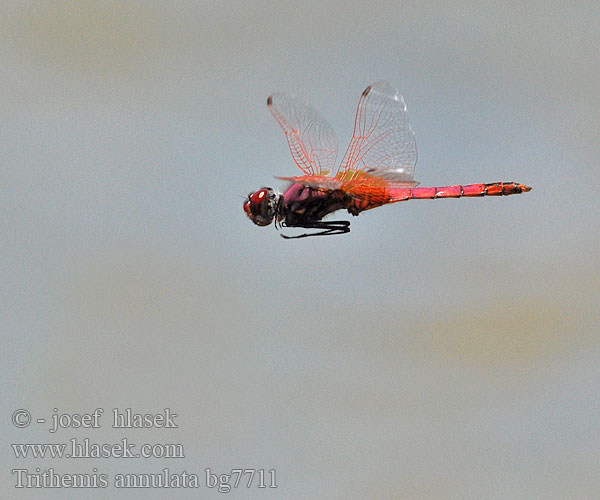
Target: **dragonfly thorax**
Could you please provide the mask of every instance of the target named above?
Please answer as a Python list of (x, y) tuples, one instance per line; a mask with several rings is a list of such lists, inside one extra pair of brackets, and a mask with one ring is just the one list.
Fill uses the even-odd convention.
[(244, 203), (244, 210), (253, 223), (260, 226), (267, 226), (272, 222), (276, 214), (277, 201), (279, 197), (272, 188), (267, 187), (263, 187), (252, 193), (250, 193)]

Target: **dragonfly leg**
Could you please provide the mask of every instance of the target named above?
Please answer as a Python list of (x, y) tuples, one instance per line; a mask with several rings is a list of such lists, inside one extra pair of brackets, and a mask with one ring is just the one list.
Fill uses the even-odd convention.
[(300, 235), (292, 236), (288, 236), (281, 234), (281, 237), (285, 239), (295, 239), (314, 236), (327, 235), (344, 234), (350, 232), (350, 221), (340, 220), (342, 221), (319, 221), (307, 222), (287, 227), (298, 227), (310, 229), (323, 229), (323, 231), (312, 233), (304, 233)]

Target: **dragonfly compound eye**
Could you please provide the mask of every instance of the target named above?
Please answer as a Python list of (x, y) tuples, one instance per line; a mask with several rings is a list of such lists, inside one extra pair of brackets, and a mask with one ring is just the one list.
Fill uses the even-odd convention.
[(262, 226), (266, 226), (270, 224), (274, 217), (274, 204), (275, 196), (273, 190), (265, 187), (249, 195), (248, 199), (244, 202), (244, 210), (250, 219), (257, 225)]

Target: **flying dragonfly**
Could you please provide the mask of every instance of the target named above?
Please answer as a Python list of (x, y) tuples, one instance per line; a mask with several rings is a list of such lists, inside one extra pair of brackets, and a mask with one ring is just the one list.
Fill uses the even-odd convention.
[(318, 231), (294, 236), (280, 235), (287, 239), (324, 235), (344, 234), (350, 231), (350, 220), (322, 220), (325, 216), (342, 209), (355, 216), (364, 211), (387, 204), (414, 199), (428, 199), (511, 195), (530, 191), (532, 187), (514, 182), (499, 182), (437, 187), (418, 187), (414, 175), (417, 158), (416, 140), (409, 124), (405, 102), (392, 85), (386, 82), (378, 82), (367, 87), (360, 97), (356, 113), (353, 136), (339, 166), (335, 169), (338, 146), (336, 133), (326, 120), (308, 103), (293, 95), (276, 92), (267, 99), (269, 109), (285, 133), (293, 159), (302, 172), (301, 176), (277, 178), (290, 182), (284, 193), (278, 193), (269, 187), (263, 187), (247, 196), (244, 202), (244, 212), (258, 226), (268, 226), (273, 220), (276, 226), (314, 229)]

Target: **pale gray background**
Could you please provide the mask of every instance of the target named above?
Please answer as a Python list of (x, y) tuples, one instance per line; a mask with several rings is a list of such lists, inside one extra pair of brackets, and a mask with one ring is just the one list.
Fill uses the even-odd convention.
[[(279, 490), (232, 491), (226, 498), (345, 499), (595, 498), (600, 490), (599, 198), (600, 126), (600, 10), (597, 2), (400, 2), (360, 1), (246, 2), (102, 2), (71, 0), (54, 2), (2, 1), (0, 20), (0, 149), (2, 384), (2, 498), (223, 498), (214, 489), (145, 491), (13, 490), (12, 467), (54, 467), (57, 472), (138, 472), (226, 470), (236, 467), (277, 469)], [(341, 151), (346, 148), (359, 95), (369, 83), (385, 78), (397, 85), (406, 99), (419, 146), (418, 180), (427, 185), (517, 180), (535, 187), (531, 193), (507, 198), (417, 201), (377, 209), (352, 220), (352, 232), (347, 236), (284, 242), (274, 228), (254, 228), (241, 209), (244, 195), (263, 185), (281, 186), (274, 175), (297, 175), (282, 133), (266, 109), (266, 97), (275, 90), (295, 91), (314, 103), (339, 133)], [(97, 407), (157, 412), (168, 406), (179, 415), (179, 430), (122, 431), (103, 429), (50, 433), (38, 425), (16, 430), (9, 421), (17, 407), (48, 418), (53, 412), (91, 412)], [(62, 442), (87, 436), (96, 442), (182, 442), (187, 453), (184, 460), (15, 460), (8, 443)]]

